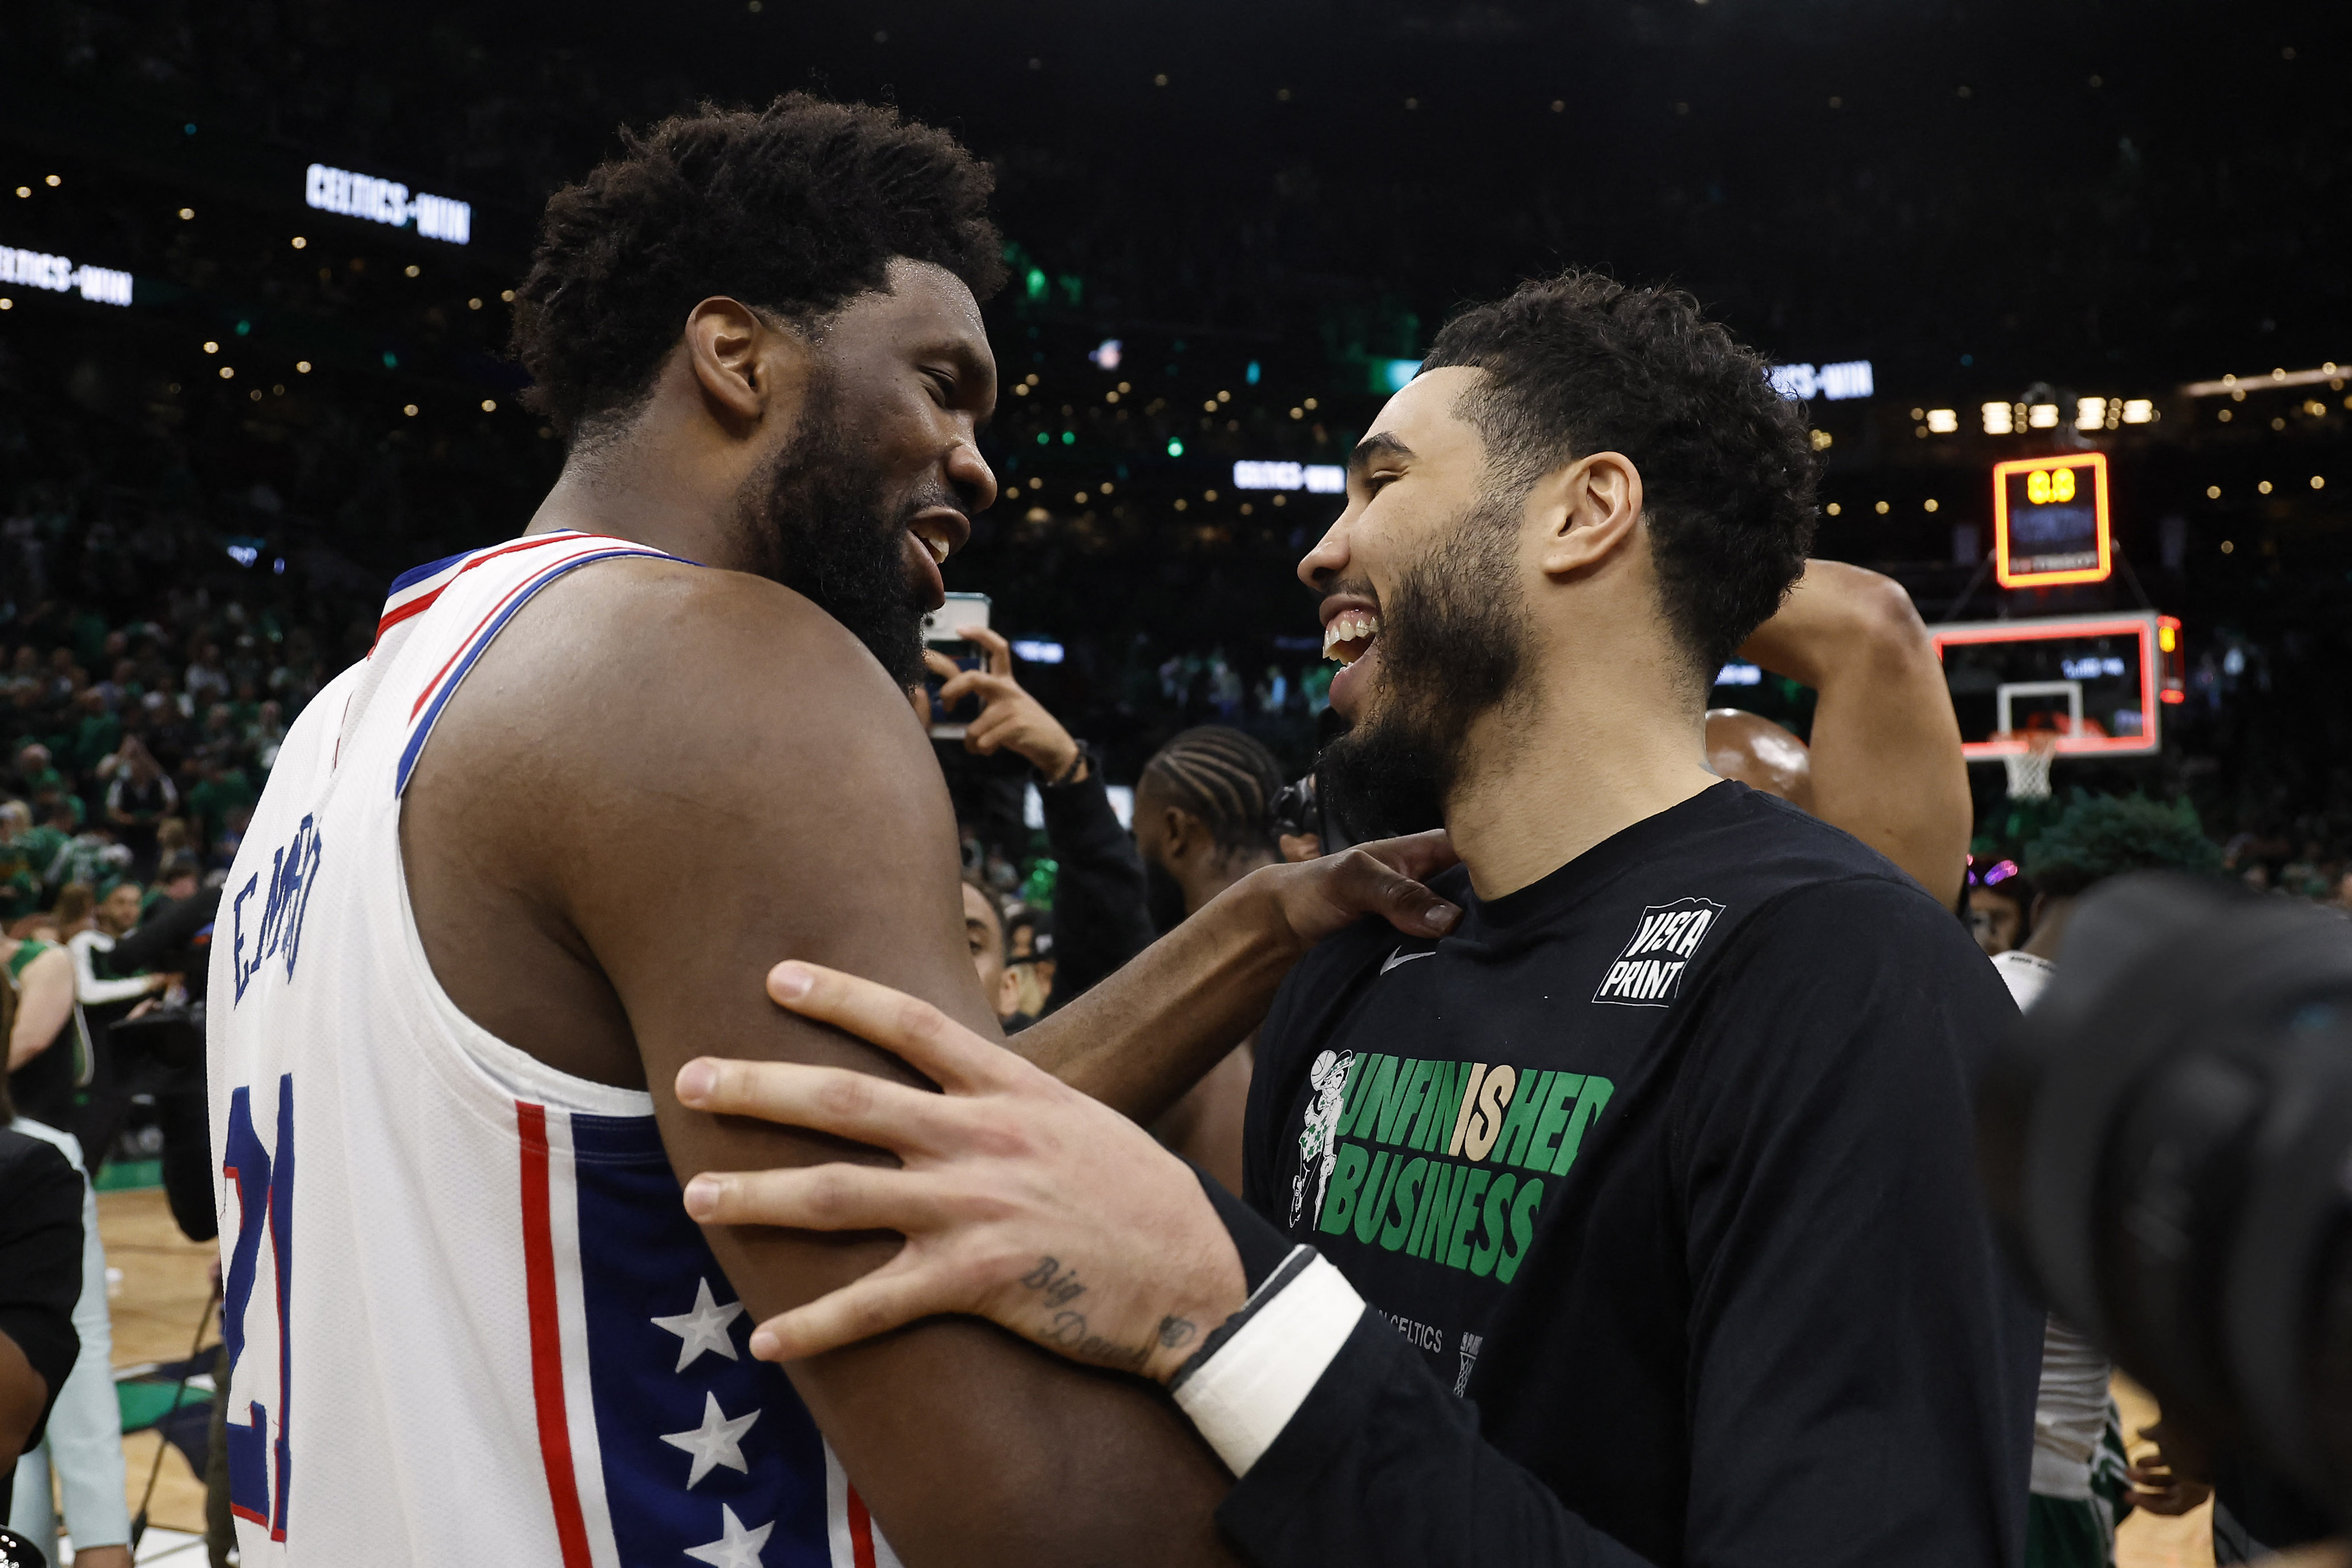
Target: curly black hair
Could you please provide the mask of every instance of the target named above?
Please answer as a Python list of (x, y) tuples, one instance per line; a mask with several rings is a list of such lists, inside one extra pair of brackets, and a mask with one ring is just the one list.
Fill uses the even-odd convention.
[(724, 293), (803, 325), (815, 323), (854, 296), (883, 288), (893, 258), (940, 265), (985, 300), (1004, 281), (1000, 237), (985, 212), (992, 174), (946, 132), (904, 120), (891, 108), (833, 102), (794, 92), (755, 112), (705, 105), (642, 132), (622, 131), (625, 152), (549, 199), (530, 270), (518, 289), (510, 350), (536, 382), (529, 398), (568, 437), (639, 403), (697, 302)]
[(2193, 805), (2185, 799), (2166, 805), (2137, 795), (2126, 797), (2086, 796), (2079, 798), (2024, 848), (2023, 868), (2041, 891), (2057, 898), (2074, 895), (2108, 878), (2137, 870), (2163, 870), (2217, 877), (2221, 869), (2222, 853), (2204, 833)]
[(1638, 468), (1665, 616), (1703, 682), (1777, 609), (1801, 574), (1815, 529), (1817, 466), (1801, 410), (1771, 389), (1763, 359), (1704, 315), (1696, 300), (1678, 289), (1626, 287), (1595, 272), (1576, 269), (1522, 284), (1510, 297), (1462, 312), (1439, 331), (1423, 367), (1470, 366), (1488, 373), (1457, 410), (1484, 437), (1497, 489), (1521, 495), (1540, 478), (1584, 454), (1614, 449)]

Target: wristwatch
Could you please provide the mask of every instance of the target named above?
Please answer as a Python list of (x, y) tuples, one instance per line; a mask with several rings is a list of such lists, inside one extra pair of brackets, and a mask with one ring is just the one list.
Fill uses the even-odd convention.
[(1046, 778), (1040, 770), (1037, 773), (1037, 781), (1041, 788), (1063, 788), (1076, 781), (1081, 769), (1096, 765), (1091, 746), (1086, 741), (1076, 742), (1076, 748), (1072, 761), (1057, 777)]

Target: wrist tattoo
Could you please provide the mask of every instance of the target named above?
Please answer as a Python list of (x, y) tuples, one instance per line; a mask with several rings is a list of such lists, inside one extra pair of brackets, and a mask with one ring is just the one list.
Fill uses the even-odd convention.
[[(1036, 1333), (1040, 1342), (1087, 1362), (1132, 1372), (1140, 1371), (1150, 1358), (1154, 1344), (1125, 1345), (1090, 1331), (1087, 1317), (1069, 1305), (1088, 1291), (1087, 1287), (1078, 1282), (1075, 1268), (1065, 1269), (1057, 1258), (1045, 1256), (1019, 1282), (1024, 1288), (1039, 1292), (1050, 1315)], [(1160, 1349), (1176, 1349), (1192, 1341), (1198, 1330), (1190, 1320), (1171, 1315), (1161, 1319), (1152, 1336)]]
[(1058, 1309), (1085, 1293), (1087, 1287), (1076, 1283), (1075, 1268), (1063, 1272), (1056, 1258), (1042, 1257), (1036, 1267), (1019, 1281), (1024, 1287), (1042, 1291), (1048, 1306)]
[(1087, 1319), (1077, 1311), (1066, 1310), (1056, 1313), (1040, 1337), (1045, 1343), (1087, 1362), (1127, 1371), (1138, 1371), (1146, 1363), (1150, 1354), (1150, 1346), (1123, 1346), (1103, 1337), (1088, 1333)]

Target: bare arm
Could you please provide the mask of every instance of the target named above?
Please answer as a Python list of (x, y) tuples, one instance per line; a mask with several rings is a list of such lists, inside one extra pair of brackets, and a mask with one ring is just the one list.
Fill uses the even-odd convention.
[(18, 977), (18, 1005), (8, 1042), (8, 1068), (12, 1072), (47, 1048), (57, 1038), (70, 1017), (75, 1002), (75, 968), (70, 956), (63, 949), (53, 949), (34, 958)]
[(1283, 978), (1309, 946), (1373, 911), (1412, 936), (1443, 936), (1461, 912), (1418, 884), (1456, 860), (1446, 835), (1436, 831), (1379, 842), (1305, 864), (1265, 866), (1242, 879), (1098, 986), (1015, 1037), (1016, 1049), (1065, 1082), (1147, 1125), (1160, 1116), (1259, 1026)]
[[(887, 1055), (771, 1005), (760, 980), (779, 956), (806, 957), (883, 980), (924, 998), (986, 1038), (1000, 1037), (964, 951), (953, 825), (942, 781), (901, 694), (840, 627), (782, 588), (720, 573), (616, 563), (577, 574), (533, 601), (458, 689), (409, 788), (404, 820), (412, 894), (434, 969), (457, 1005), (487, 1028), (557, 1067), (610, 1082), (647, 1086), (677, 1174), (885, 1157), (795, 1129), (685, 1110), (672, 1092), (678, 1066), (702, 1052), (845, 1067), (908, 1083), (915, 1078)], [(1229, 1479), (1165, 1399), (1133, 1379), (1068, 1366), (984, 1323), (929, 1321), (790, 1368), (794, 1384), (907, 1563), (1228, 1562), (1211, 1515)], [(710, 1226), (709, 1239), (747, 1307), (767, 1318), (864, 1275), (899, 1250), (898, 1237)]]
[(1972, 813), (1959, 733), (1939, 661), (1906, 592), (1882, 574), (1840, 563), (1813, 560), (1782, 609), (1752, 635), (1740, 657), (1814, 688), (1819, 694), (1811, 739), (1812, 812), (1879, 850), (1943, 901), (1954, 898), (1963, 879)]

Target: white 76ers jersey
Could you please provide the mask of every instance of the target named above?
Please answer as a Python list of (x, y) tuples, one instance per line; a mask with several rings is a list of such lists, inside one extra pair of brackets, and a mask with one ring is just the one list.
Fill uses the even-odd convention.
[(423, 568), (396, 582), (371, 655), (320, 692), (289, 731), (226, 887), (213, 945), (208, 1034), (210, 1102), (224, 1262), (230, 1490), (243, 1562), (337, 1568), (462, 1563), (583, 1567), (886, 1568), (896, 1563), (785, 1378), (748, 1353), (749, 1316), (685, 1211), (646, 1095), (561, 1074), (489, 1035), (460, 1013), (431, 973), (409, 907), (398, 836), (400, 795), (446, 699), (516, 611), (547, 582), (602, 560), (658, 553), (621, 539), (562, 532), (528, 537)]

